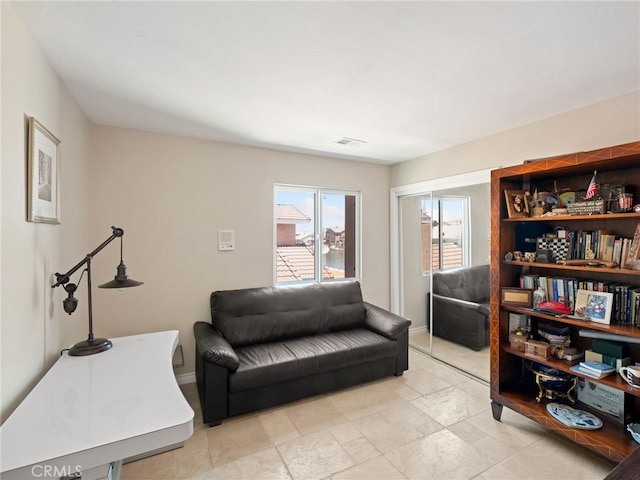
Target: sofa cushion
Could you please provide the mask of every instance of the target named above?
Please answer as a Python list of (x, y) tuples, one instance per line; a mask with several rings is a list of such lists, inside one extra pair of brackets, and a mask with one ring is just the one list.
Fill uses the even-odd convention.
[(229, 391), (237, 392), (273, 384), (296, 378), (330, 371), (397, 355), (399, 346), (396, 341), (389, 340), (365, 328), (309, 336), (285, 341), (253, 345), (236, 349), (240, 364), (239, 368), (229, 375)]
[(489, 265), (478, 266), (443, 272), (437, 272), (433, 274), (433, 293), (443, 296), (478, 303), (487, 303), (489, 299), (489, 292), (490, 276)]
[(365, 312), (359, 282), (341, 282), (340, 283), (307, 285), (302, 287), (269, 287), (237, 290), (217, 291), (211, 294), (212, 325), (235, 347), (279, 340), (360, 327), (363, 326)]

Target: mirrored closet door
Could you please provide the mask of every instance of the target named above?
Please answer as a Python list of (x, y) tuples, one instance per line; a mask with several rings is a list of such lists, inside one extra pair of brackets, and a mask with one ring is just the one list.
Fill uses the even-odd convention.
[(490, 220), (489, 209), (490, 194), (488, 172), (482, 172), (474, 176), (453, 177), (436, 183), (447, 188), (426, 190), (430, 182), (396, 189), (397, 200), (393, 208), (397, 208), (397, 221), (392, 223), (398, 229), (395, 246), (397, 250), (397, 268), (393, 269), (398, 286), (392, 299), (392, 307), (412, 321), (410, 340), (411, 346), (485, 381), (489, 380), (488, 320), (468, 315), (455, 307), (449, 308), (436, 304), (431, 300), (431, 291), (448, 294), (451, 285), (456, 285), (451, 295), (479, 301), (485, 282), (488, 293), (488, 277)]

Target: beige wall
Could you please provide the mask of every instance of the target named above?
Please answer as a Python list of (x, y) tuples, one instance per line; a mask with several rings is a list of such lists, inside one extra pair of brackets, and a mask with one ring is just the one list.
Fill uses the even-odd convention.
[[(2, 49), (1, 122), (2, 154), (1, 177), (2, 184), (1, 255), (1, 381), (2, 421), (6, 418), (58, 357), (60, 349), (76, 341), (86, 338), (87, 324), (85, 294), (80, 295), (81, 304), (74, 316), (67, 316), (62, 309), (63, 290), (50, 288), (52, 274), (56, 271), (65, 271), (80, 260), (89, 246), (89, 123), (51, 68), (10, 3), (1, 2)], [(62, 141), (60, 147), (61, 226), (26, 222), (26, 140), (28, 116), (34, 116)]]
[[(177, 374), (194, 372), (192, 325), (196, 321), (210, 321), (209, 294), (215, 290), (273, 285), (273, 183), (334, 187), (362, 191), (362, 286), (365, 299), (383, 307), (389, 305), (389, 235), (379, 233), (389, 231), (389, 168), (385, 166), (288, 153), (94, 125), (91, 134), (92, 166), (91, 240), (98, 243), (109, 234), (109, 225), (117, 225), (125, 229), (125, 260), (131, 277), (145, 282), (145, 286), (122, 292), (95, 290), (96, 330), (102, 335), (115, 336), (170, 329), (180, 329), (180, 342), (184, 345), (186, 365)], [(95, 261), (95, 277), (97, 282), (114, 275), (118, 257), (118, 248), (108, 248)], [(235, 251), (217, 251), (217, 232), (222, 229), (235, 231)]]
[(521, 163), (526, 159), (546, 157), (579, 151), (586, 151), (608, 146), (640, 140), (640, 90), (599, 103), (569, 112), (538, 122), (490, 136), (413, 160), (394, 165), (391, 169), (391, 186), (399, 186), (480, 170)]

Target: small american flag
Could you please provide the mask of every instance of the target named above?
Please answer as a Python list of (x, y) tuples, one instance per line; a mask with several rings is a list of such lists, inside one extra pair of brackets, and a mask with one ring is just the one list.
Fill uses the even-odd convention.
[(597, 171), (594, 171), (593, 177), (592, 178), (590, 182), (586, 193), (584, 198), (586, 199), (590, 199), (594, 197), (598, 191), (598, 187), (596, 183), (596, 175)]

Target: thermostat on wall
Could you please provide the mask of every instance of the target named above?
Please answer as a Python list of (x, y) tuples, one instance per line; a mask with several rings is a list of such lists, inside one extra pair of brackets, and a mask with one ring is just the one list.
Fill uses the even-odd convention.
[(225, 251), (234, 250), (235, 247), (234, 232), (233, 230), (219, 230), (218, 234), (219, 238), (219, 251)]

